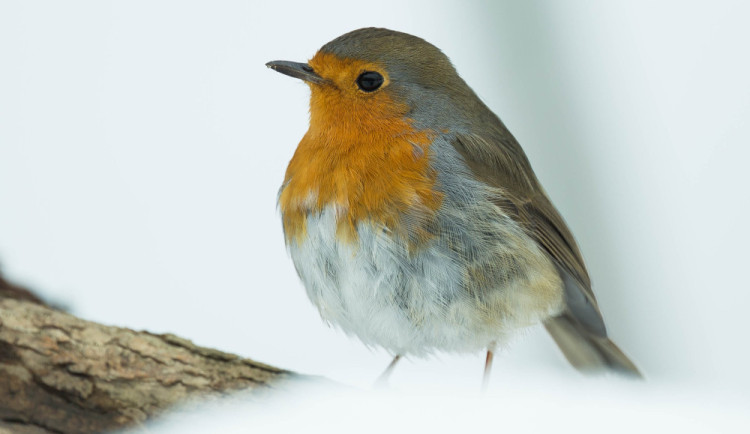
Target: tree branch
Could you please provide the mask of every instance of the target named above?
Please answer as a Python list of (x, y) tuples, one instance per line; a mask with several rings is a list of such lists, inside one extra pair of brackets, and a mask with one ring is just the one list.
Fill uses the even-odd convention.
[(282, 380), (292, 378), (294, 374), (247, 359), (195, 345), (189, 341), (170, 334), (159, 335), (103, 325), (83, 320), (45, 305), (28, 291), (8, 285), (0, 276), (0, 434), (7, 432), (35, 433), (86, 433), (99, 432), (140, 424), (174, 405), (199, 398), (222, 396), (234, 391), (267, 389)]

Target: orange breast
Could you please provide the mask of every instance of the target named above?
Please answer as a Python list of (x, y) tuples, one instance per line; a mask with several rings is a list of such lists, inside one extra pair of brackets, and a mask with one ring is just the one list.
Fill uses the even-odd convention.
[[(334, 206), (338, 213), (337, 237), (346, 241), (357, 240), (356, 226), (362, 222), (383, 225), (397, 235), (418, 239), (430, 236), (427, 226), (442, 200), (442, 195), (435, 190), (435, 174), (428, 164), (432, 132), (416, 130), (405, 116), (407, 107), (395, 101), (386, 91), (373, 95), (359, 95), (355, 92), (343, 92), (336, 87), (312, 85), (310, 128), (300, 143), (287, 169), (284, 186), (279, 200), (287, 242), (304, 240), (306, 232), (306, 218), (311, 213), (318, 213), (328, 206)], [(410, 233), (402, 233), (404, 228), (400, 217), (405, 213), (419, 213), (417, 221), (423, 222), (422, 226), (409, 228)], [(314, 65), (320, 53), (310, 62), (319, 74), (323, 67)], [(325, 66), (330, 67), (338, 58), (326, 59)]]

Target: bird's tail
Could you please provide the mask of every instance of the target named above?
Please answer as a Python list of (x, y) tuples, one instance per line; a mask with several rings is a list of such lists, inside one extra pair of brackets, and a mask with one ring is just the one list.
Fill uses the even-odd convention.
[(607, 371), (613, 371), (633, 377), (642, 378), (641, 374), (635, 365), (608, 337), (596, 335), (588, 331), (567, 313), (546, 320), (544, 326), (557, 344), (569, 362), (579, 371), (588, 374), (595, 374)]

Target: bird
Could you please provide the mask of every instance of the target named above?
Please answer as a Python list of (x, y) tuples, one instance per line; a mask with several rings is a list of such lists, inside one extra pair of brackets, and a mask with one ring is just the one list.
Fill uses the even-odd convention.
[(360, 339), (367, 346), (384, 348), (394, 358), (378, 380), (385, 383), (401, 357), (426, 357), (436, 353), (486, 353), (482, 390), (487, 387), (495, 351), (522, 329), (542, 323), (573, 368), (587, 374), (614, 372), (640, 378), (640, 370), (609, 337), (581, 253), (573, 235), (538, 180), (525, 153), (510, 131), (459, 75), (448, 57), (437, 47), (417, 36), (383, 28), (369, 28), (353, 30), (323, 45), (308, 62), (272, 61), (265, 65), (277, 72), (303, 80), (310, 88), (309, 127), (288, 164), (278, 199), (286, 247), (308, 296), (325, 321)]

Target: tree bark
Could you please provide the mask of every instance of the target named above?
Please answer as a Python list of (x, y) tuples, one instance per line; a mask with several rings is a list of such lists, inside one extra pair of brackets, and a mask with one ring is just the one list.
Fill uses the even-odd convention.
[(159, 335), (103, 325), (83, 320), (45, 305), (28, 291), (9, 285), (0, 278), (0, 433), (86, 433), (101, 432), (140, 424), (178, 403), (190, 402), (199, 398), (222, 396), (238, 390), (263, 390), (295, 376), (293, 373), (215, 350), (197, 346), (189, 341), (170, 334)]

